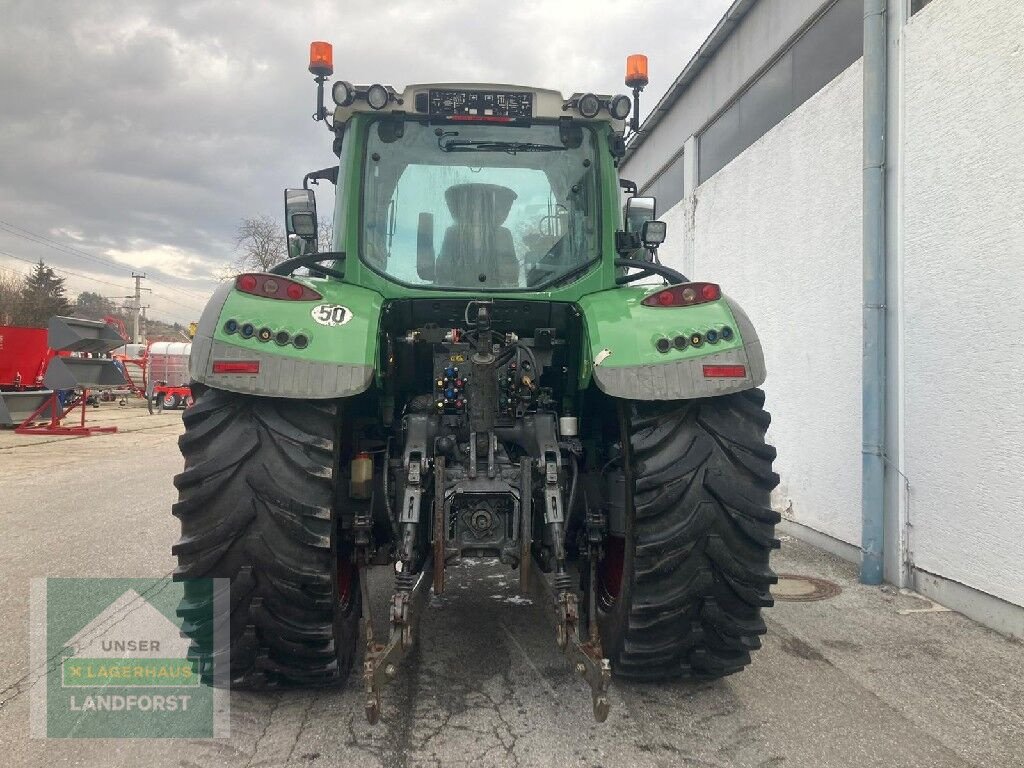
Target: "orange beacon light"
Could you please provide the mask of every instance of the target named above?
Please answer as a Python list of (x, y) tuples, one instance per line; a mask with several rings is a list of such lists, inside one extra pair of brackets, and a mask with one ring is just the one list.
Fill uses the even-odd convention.
[(309, 71), (313, 74), (320, 77), (326, 77), (333, 74), (333, 52), (331, 43), (320, 41), (315, 41), (310, 44), (310, 48)]
[(642, 54), (632, 54), (627, 57), (625, 83), (626, 86), (630, 88), (641, 89), (648, 84), (648, 60), (646, 55)]

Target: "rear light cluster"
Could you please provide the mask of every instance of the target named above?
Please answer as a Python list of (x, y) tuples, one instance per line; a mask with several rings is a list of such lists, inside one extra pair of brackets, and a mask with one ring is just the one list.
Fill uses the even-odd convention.
[(279, 330), (275, 331), (265, 326), (258, 327), (250, 322), (240, 322), (235, 319), (228, 319), (223, 326), (224, 332), (229, 335), (237, 334), (242, 338), (247, 340), (255, 337), (258, 341), (266, 343), (272, 340), (279, 346), (291, 345), (298, 349), (304, 349), (309, 346), (310, 340), (308, 334), (300, 333), (293, 335), (287, 330)]
[(659, 337), (654, 341), (655, 348), (662, 353), (667, 353), (674, 348), (681, 351), (688, 347), (699, 348), (705, 343), (714, 345), (721, 341), (730, 342), (735, 336), (733, 329), (727, 325), (719, 329), (709, 329), (703, 333), (695, 332), (688, 335), (677, 335), (671, 338), (667, 337)]
[(296, 301), (309, 301), (322, 299), (322, 295), (316, 291), (298, 282), (280, 276), (261, 273), (247, 273), (238, 276), (235, 283), (236, 289), (241, 292), (265, 298)]
[(707, 303), (719, 300), (721, 296), (720, 286), (713, 283), (693, 282), (670, 286), (651, 294), (644, 298), (641, 302), (644, 306), (653, 307), (684, 307)]

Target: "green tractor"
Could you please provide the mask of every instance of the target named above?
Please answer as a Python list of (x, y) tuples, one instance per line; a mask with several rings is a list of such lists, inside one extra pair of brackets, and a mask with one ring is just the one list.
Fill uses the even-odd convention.
[[(214, 293), (198, 324), (189, 361), (195, 402), (184, 414), (184, 471), (175, 478), (182, 535), (174, 548), (186, 593), (180, 609), (201, 672), (215, 683), (248, 688), (343, 684), (361, 647), (368, 720), (381, 716), (381, 688), (398, 674), (430, 592), (443, 593), (446, 568), (466, 557), (495, 558), (517, 572), (520, 588), (543, 596), (552, 609), (555, 641), (590, 687), (595, 718), (606, 719), (610, 676), (644, 681), (725, 676), (747, 666), (765, 628), (760, 609), (772, 605), (770, 557), (778, 515), (770, 506), (775, 450), (765, 442), (764, 363), (758, 336), (744, 312), (713, 283), (691, 281), (656, 258), (666, 232), (653, 198), (645, 198), (617, 171), (646, 77), (646, 59), (631, 56), (627, 79), (633, 98), (499, 85), (356, 86), (335, 80), (333, 113), (324, 106), (324, 83), (333, 72), (329, 44), (313, 43), (310, 68), (318, 85), (317, 118), (330, 129), (337, 162), (284, 193), (290, 257), (266, 273), (242, 274)], [(389, 629), (375, 634), (369, 611), (367, 567), (394, 569)], [(317, 252), (317, 216), (311, 182), (336, 184), (332, 252)], [(212, 622), (196, 619), (216, 600), (230, 612), (228, 639), (215, 644)]]

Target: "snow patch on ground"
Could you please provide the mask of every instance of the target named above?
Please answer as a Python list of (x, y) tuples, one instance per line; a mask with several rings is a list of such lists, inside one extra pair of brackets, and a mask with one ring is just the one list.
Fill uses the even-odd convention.
[(508, 596), (499, 594), (489, 596), (493, 599), (513, 605), (532, 605), (532, 599), (516, 595)]

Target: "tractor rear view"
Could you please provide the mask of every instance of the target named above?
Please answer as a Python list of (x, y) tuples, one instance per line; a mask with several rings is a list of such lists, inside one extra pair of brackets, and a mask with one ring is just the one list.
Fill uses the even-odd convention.
[[(521, 588), (545, 592), (554, 612), (553, 639), (591, 689), (595, 718), (606, 719), (610, 675), (648, 681), (720, 677), (746, 667), (765, 630), (760, 609), (772, 605), (770, 557), (778, 515), (769, 506), (775, 450), (765, 443), (764, 364), (759, 340), (747, 316), (715, 283), (691, 281), (656, 259), (666, 228), (656, 217), (656, 203), (618, 175), (628, 118), (646, 81), (646, 58), (631, 56), (626, 79), (633, 98), (496, 85), (331, 86), (335, 110), (324, 107), (324, 84), (332, 72), (330, 45), (313, 43), (310, 67), (319, 87), (316, 118), (329, 127), (336, 164), (307, 174), (303, 187), (285, 192), (290, 258), (265, 273), (244, 273), (214, 294), (198, 326), (189, 362), (195, 404), (184, 414), (184, 470), (176, 479), (182, 536), (174, 548), (187, 595), (179, 610), (206, 678), (229, 651), (231, 686), (340, 685), (360, 656), (368, 719), (380, 718), (382, 687), (400, 673), (428, 593), (444, 592), (446, 568), (468, 556), (496, 558), (517, 572)], [(211, 626), (197, 620), (214, 596), (196, 580), (208, 577), (230, 580), (230, 648), (213, 647)], [(389, 628), (373, 627), (368, 606), (368, 566), (389, 565), (394, 579)], [(333, 252), (316, 253), (315, 183), (336, 183)]]

